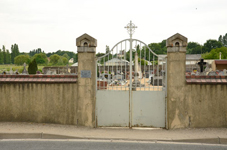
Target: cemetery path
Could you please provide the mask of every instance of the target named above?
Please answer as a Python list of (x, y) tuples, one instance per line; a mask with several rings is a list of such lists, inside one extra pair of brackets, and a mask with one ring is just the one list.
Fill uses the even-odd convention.
[(221, 144), (227, 144), (227, 128), (204, 128), (194, 129), (190, 128), (186, 129), (178, 129), (168, 130), (157, 128), (135, 128), (131, 129), (127, 128), (93, 128), (85, 127), (70, 125), (48, 124), (42, 123), (30, 123), (8, 122), (0, 122), (0, 139), (100, 139), (117, 140), (140, 141), (157, 141), (180, 142), (204, 143)]

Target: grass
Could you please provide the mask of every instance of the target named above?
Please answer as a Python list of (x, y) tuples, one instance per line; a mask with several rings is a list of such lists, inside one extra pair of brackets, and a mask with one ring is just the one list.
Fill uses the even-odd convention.
[[(12, 64), (8, 64), (4, 65), (0, 65), (0, 74), (4, 71), (10, 71), (10, 69), (11, 67), (13, 71), (14, 71), (18, 70), (21, 74), (22, 73), (24, 66), (23, 65), (19, 66)], [(45, 66), (38, 66), (38, 70), (43, 70), (41, 69)], [(28, 64), (26, 67), (26, 70), (28, 70)]]

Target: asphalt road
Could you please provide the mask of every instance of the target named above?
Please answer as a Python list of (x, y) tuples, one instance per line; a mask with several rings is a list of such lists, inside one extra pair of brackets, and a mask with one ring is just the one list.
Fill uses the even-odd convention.
[(157, 143), (153, 142), (125, 141), (95, 140), (1, 140), (0, 143), (0, 150), (147, 150), (145, 149), (154, 150), (215, 150), (225, 150), (227, 149), (227, 145), (221, 145), (201, 144), (195, 144), (173, 143), (169, 143), (159, 142)]

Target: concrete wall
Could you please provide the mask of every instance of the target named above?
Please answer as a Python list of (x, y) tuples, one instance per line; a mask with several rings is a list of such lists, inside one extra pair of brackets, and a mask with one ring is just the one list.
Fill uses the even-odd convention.
[[(93, 127), (95, 126), (95, 114), (96, 94), (96, 70), (95, 53), (78, 53), (78, 78), (78, 94), (79, 92), (78, 101), (79, 105), (78, 106), (78, 115), (80, 116), (81, 120), (78, 121), (79, 125), (83, 125)], [(81, 70), (90, 70), (91, 72), (91, 78), (81, 78)]]
[(77, 115), (77, 110), (79, 104), (77, 98), (77, 83), (60, 83), (56, 84), (52, 83), (0, 83), (0, 121), (27, 122), (51, 123), (68, 124), (72, 124), (77, 125), (77, 119), (81, 120), (80, 116)]
[(223, 127), (227, 127), (227, 85), (221, 84), (187, 84), (184, 80), (182, 86), (171, 86), (172, 89), (168, 91), (168, 125), (170, 129), (175, 128), (184, 128), (191, 127), (189, 128)]
[(186, 56), (185, 52), (168, 52), (168, 47), (167, 49), (168, 54), (167, 57), (168, 57), (167, 64), (168, 64), (167, 75), (168, 80), (167, 81), (168, 84), (167, 89), (167, 128), (171, 129), (176, 128), (196, 128), (219, 127), (227, 127), (227, 84), (217, 84), (219, 83), (211, 84), (204, 83), (190, 84), (186, 83), (185, 70), (185, 62)]

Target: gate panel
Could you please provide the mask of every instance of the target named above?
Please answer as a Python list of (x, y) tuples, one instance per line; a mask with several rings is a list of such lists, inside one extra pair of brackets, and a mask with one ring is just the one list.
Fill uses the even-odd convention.
[(128, 127), (129, 125), (129, 92), (127, 91), (120, 91), (108, 90), (104, 91), (102, 90), (98, 90), (96, 96), (96, 112), (97, 122), (97, 126), (120, 127)]
[(141, 127), (165, 127), (165, 91), (154, 91), (150, 92), (148, 91), (132, 91), (132, 126), (136, 127), (140, 126)]
[(165, 127), (165, 111), (166, 105), (165, 101), (166, 91), (166, 75), (165, 73), (167, 68), (166, 61), (166, 56), (162, 55), (158, 55), (150, 49), (156, 46), (148, 45), (138, 39), (132, 39), (132, 35), (136, 27), (131, 21), (126, 27), (130, 35), (130, 39), (126, 39), (119, 42), (110, 49), (106, 46), (106, 54), (99, 53), (99, 57), (97, 60), (97, 77), (96, 110), (96, 120), (97, 126), (132, 127), (132, 126), (153, 127)]

